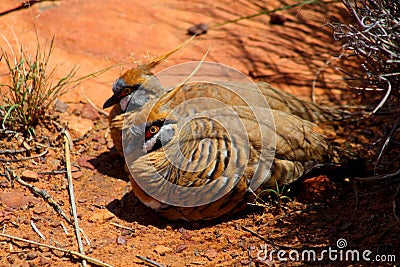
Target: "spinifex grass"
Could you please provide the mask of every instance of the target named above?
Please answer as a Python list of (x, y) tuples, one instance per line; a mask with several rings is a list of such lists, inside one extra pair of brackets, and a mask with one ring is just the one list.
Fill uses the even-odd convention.
[(11, 48), (10, 54), (2, 49), (1, 53), (0, 62), (4, 62), (9, 73), (8, 83), (4, 84), (0, 84), (0, 91), (2, 94), (0, 99), (1, 129), (19, 130), (34, 136), (34, 127), (40, 123), (45, 117), (47, 111), (56, 98), (65, 93), (71, 83), (73, 83), (72, 79), (75, 74), (75, 67), (70, 70), (68, 74), (61, 78), (55, 79), (55, 73), (56, 67), (49, 68), (49, 60), (54, 48), (54, 37), (47, 46), (42, 49), (38, 41), (34, 55), (29, 54), (25, 49), (21, 47), (16, 54)]

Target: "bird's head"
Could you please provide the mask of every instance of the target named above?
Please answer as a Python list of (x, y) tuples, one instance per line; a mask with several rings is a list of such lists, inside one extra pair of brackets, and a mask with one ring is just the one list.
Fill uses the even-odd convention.
[(182, 85), (180, 85), (167, 92), (158, 99), (154, 99), (150, 101), (144, 106), (140, 112), (136, 113), (132, 113), (131, 117), (125, 120), (126, 131), (124, 134), (124, 151), (129, 154), (134, 151), (142, 151), (139, 153), (149, 153), (157, 150), (169, 143), (173, 138), (177, 130), (177, 125), (180, 116), (175, 113), (173, 109), (170, 108), (170, 101), (182, 87)]
[(151, 99), (162, 95), (164, 91), (159, 81), (152, 71), (157, 66), (164, 61), (171, 55), (179, 50), (190, 41), (193, 39), (191, 38), (172, 50), (161, 56), (154, 58), (148, 62), (140, 65), (127, 71), (116, 80), (113, 86), (113, 95), (103, 103), (103, 108), (111, 107), (117, 104), (121, 105), (121, 110), (124, 114), (128, 109), (128, 105), (130, 109), (134, 109), (137, 107), (142, 107)]
[(128, 111), (129, 104), (131, 105), (130, 108), (141, 107), (149, 101), (152, 97), (161, 95), (163, 93), (163, 89), (156, 76), (155, 77), (151, 71), (151, 68), (147, 64), (143, 65), (140, 65), (136, 68), (131, 69), (127, 71), (115, 81), (112, 89), (114, 94), (108, 99), (104, 102), (103, 108), (107, 108), (119, 104), (122, 112)]

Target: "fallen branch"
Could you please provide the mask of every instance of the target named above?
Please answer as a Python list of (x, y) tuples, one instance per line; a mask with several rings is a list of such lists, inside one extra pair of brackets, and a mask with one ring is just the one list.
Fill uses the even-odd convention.
[(274, 243), (274, 242), (267, 239), (256, 232), (244, 226), (241, 226), (241, 228), (245, 231), (246, 231), (259, 238), (263, 241), (275, 247), (282, 249), (303, 249), (300, 247), (290, 246), (286, 245), (282, 245)]
[(0, 162), (16, 162), (28, 160), (38, 158), (44, 156), (49, 150), (50, 146), (50, 142), (51, 141), (47, 140), (47, 146), (45, 150), (41, 153), (33, 156), (17, 159), (8, 159), (0, 158)]
[(19, 241), (47, 248), (63, 252), (71, 255), (85, 260), (89, 262), (98, 266), (109, 267), (113, 267), (113, 266), (96, 259), (91, 257), (89, 257), (78, 252), (61, 248), (50, 245), (45, 244), (29, 240), (26, 239), (13, 236), (2, 233), (0, 233), (0, 236), (7, 238), (11, 238), (10, 239), (15, 241)]
[[(80, 232), (79, 224), (77, 216), (77, 211), (75, 203), (74, 192), (72, 177), (71, 167), (70, 156), (70, 145), (69, 141), (68, 136), (67, 134), (64, 135), (65, 147), (64, 145), (65, 151), (65, 158), (67, 173), (68, 186), (71, 205), (71, 211), (73, 215), (76, 238), (77, 238), (79, 252), (83, 255), (84, 251), (81, 237)], [(87, 266), (85, 260), (83, 260), (81, 264), (85, 267)]]
[(29, 188), (33, 193), (33, 194), (41, 197), (51, 205), (55, 210), (58, 213), (70, 224), (72, 223), (68, 216), (66, 214), (62, 209), (54, 200), (47, 191), (43, 189), (39, 189), (36, 187), (24, 181), (12, 171), (8, 169), (6, 169), (6, 174), (8, 173), (11, 175), (12, 181), (16, 181), (20, 184), (24, 186)]
[(125, 226), (115, 223), (111, 222), (110, 224), (123, 229), (128, 230), (132, 232), (135, 232), (135, 229), (130, 227)]
[(87, 97), (83, 90), (81, 90), (81, 94), (91, 106), (95, 109), (101, 114), (107, 117), (109, 116), (109, 113), (98, 107)]
[(160, 264), (154, 261), (142, 256), (138, 255), (136, 255), (136, 257), (154, 266), (159, 267), (165, 267), (165, 265)]

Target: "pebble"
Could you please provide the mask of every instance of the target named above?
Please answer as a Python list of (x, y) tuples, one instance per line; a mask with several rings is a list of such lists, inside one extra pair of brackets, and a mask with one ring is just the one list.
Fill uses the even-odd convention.
[(99, 209), (92, 213), (89, 219), (88, 218), (89, 222), (93, 222), (104, 223), (109, 220), (110, 220), (115, 217), (115, 215), (107, 210), (108, 209)]
[(89, 161), (96, 159), (95, 157), (85, 156), (83, 156), (77, 159), (77, 161), (78, 165), (82, 167), (85, 167), (91, 170), (94, 170), (95, 169), (94, 165)]
[(187, 33), (190, 35), (199, 35), (207, 33), (208, 29), (208, 25), (204, 23), (200, 23), (195, 25), (194, 25), (190, 27), (187, 29)]
[(212, 259), (217, 257), (218, 256), (218, 252), (213, 248), (207, 248), (204, 254), (208, 259)]
[(116, 244), (122, 245), (126, 245), (127, 243), (127, 241), (125, 237), (121, 236), (117, 236), (116, 242), (118, 243)]
[(167, 253), (171, 252), (172, 250), (171, 248), (161, 245), (156, 245), (153, 250), (158, 254), (162, 256), (163, 256)]
[(181, 238), (184, 239), (188, 240), (191, 239), (191, 235), (190, 234), (185, 228), (182, 227), (178, 230), (181, 234)]
[(32, 260), (38, 257), (38, 253), (36, 252), (31, 252), (27, 254), (26, 259), (28, 260)]
[(46, 212), (48, 211), (46, 210), (48, 210), (46, 205), (40, 203), (34, 207), (33, 212), (36, 214), (42, 214)]
[(85, 118), (79, 117), (75, 115), (68, 115), (63, 117), (64, 120), (68, 121), (68, 128), (70, 131), (72, 136), (76, 138), (81, 138), (83, 137), (94, 128), (94, 123), (92, 120)]
[(98, 111), (89, 104), (86, 104), (82, 107), (81, 112), (82, 117), (88, 119), (92, 120), (92, 121), (100, 118)]
[(59, 100), (56, 100), (54, 106), (55, 110), (62, 113), (66, 112), (68, 108), (68, 105), (65, 103)]
[(186, 249), (187, 247), (187, 245), (183, 244), (181, 244), (175, 247), (175, 251), (176, 253), (180, 253)]
[(39, 200), (31, 195), (29, 195), (25, 196), (25, 194), (21, 192), (15, 191), (11, 192), (0, 192), (0, 202), (2, 202), (9, 208), (14, 208), (12, 209), (18, 208), (22, 208), (26, 207), (31, 203), (35, 203), (39, 202)]
[(82, 176), (82, 172), (80, 171), (76, 171), (78, 172), (72, 172), (72, 177), (73, 179), (77, 179), (81, 177)]
[(39, 180), (39, 176), (37, 172), (30, 170), (24, 170), (22, 173), (22, 177), (24, 180), (37, 181)]

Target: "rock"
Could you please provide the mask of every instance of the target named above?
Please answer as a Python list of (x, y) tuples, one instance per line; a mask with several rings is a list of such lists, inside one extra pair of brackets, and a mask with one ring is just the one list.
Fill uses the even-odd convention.
[(12, 191), (14, 192), (0, 192), (0, 202), (2, 202), (9, 208), (14, 208), (12, 209), (26, 207), (28, 204), (33, 203), (37, 203), (39, 199), (37, 199), (31, 195), (25, 196), (24, 193), (16, 191)]
[(55, 110), (62, 113), (66, 112), (68, 108), (68, 105), (65, 103), (59, 100), (56, 100), (54, 106)]
[(175, 252), (178, 253), (179, 253), (186, 249), (188, 247), (184, 244), (181, 244), (175, 247)]
[(187, 33), (190, 35), (199, 35), (207, 33), (208, 29), (208, 25), (204, 23), (201, 23), (194, 25), (187, 29)]
[(287, 17), (283, 15), (275, 13), (271, 13), (270, 16), (270, 23), (276, 25), (282, 25), (287, 21)]
[(88, 222), (93, 222), (104, 223), (109, 220), (110, 220), (116, 216), (107, 210), (105, 209), (100, 209), (98, 210), (97, 210), (93, 213), (92, 214), (88, 220), (90, 221)]
[(27, 254), (26, 259), (28, 260), (32, 260), (38, 257), (38, 253), (36, 252), (31, 252)]
[(218, 256), (218, 252), (213, 248), (209, 248), (211, 247), (207, 248), (204, 254), (207, 258), (211, 260), (212, 259), (217, 257)]
[(88, 132), (92, 130), (94, 126), (94, 122), (92, 120), (85, 118), (80, 117), (73, 115), (68, 115), (63, 117), (68, 123), (68, 128), (71, 132), (71, 136), (72, 135), (76, 138), (81, 138), (85, 136)]
[(80, 171), (75, 171), (77, 172), (72, 172), (72, 178), (74, 179), (78, 179), (82, 176), (82, 172)]
[(191, 235), (190, 234), (185, 228), (181, 227), (178, 231), (182, 234), (181, 237), (182, 239), (186, 239), (187, 240), (191, 239)]
[(85, 156), (81, 156), (83, 157), (78, 158), (77, 162), (79, 166), (89, 168), (87, 169), (93, 170), (95, 169), (94, 165), (89, 161), (95, 159), (95, 157)]
[(98, 111), (89, 104), (85, 104), (82, 108), (81, 113), (82, 117), (88, 119), (92, 120), (92, 121), (100, 118)]
[(33, 212), (36, 214), (42, 214), (46, 212), (47, 212), (48, 209), (46, 205), (41, 203), (40, 203), (34, 207)]
[(167, 253), (171, 252), (172, 250), (171, 248), (161, 245), (156, 245), (153, 250), (158, 254), (162, 256), (163, 256)]
[(320, 176), (309, 178), (303, 181), (301, 185), (299, 196), (299, 198), (307, 202), (330, 202), (334, 196), (336, 188), (335, 184), (328, 177), (324, 175), (320, 175)]
[(24, 178), (24, 180), (37, 181), (39, 180), (39, 176), (38, 173), (35, 172), (31, 170), (24, 170), (22, 173), (22, 178)]
[(127, 243), (126, 238), (122, 236), (118, 236), (116, 240), (117, 244), (122, 245), (126, 245)]

